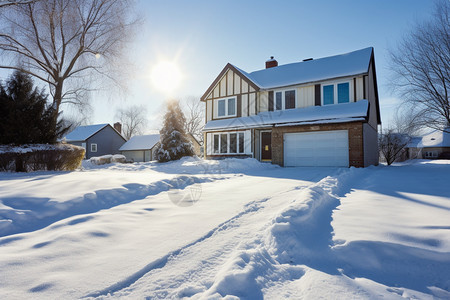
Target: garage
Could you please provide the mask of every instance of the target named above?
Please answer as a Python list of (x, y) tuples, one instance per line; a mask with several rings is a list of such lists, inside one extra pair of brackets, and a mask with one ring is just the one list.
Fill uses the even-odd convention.
[(333, 131), (305, 132), (299, 133), (284, 133), (284, 166), (319, 166), (348, 167), (349, 165), (348, 130), (335, 130)]

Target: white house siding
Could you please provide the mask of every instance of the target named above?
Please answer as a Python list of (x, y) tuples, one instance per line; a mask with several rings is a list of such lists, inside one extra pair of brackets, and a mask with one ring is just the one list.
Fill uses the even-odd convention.
[(240, 94), (241, 92), (241, 77), (236, 74), (234, 74), (234, 93), (236, 94)]
[(225, 76), (224, 75), (220, 82), (220, 97), (224, 97), (227, 96), (226, 81), (226, 73)]
[(206, 103), (206, 116), (207, 122), (211, 120), (212, 120), (212, 100), (207, 100)]
[(363, 126), (363, 136), (364, 158), (364, 166), (366, 167), (372, 165), (378, 165), (379, 159), (378, 143), (378, 139), (377, 130), (373, 128), (373, 127), (366, 123), (364, 123)]
[(357, 77), (356, 80), (356, 100), (359, 100), (364, 99), (363, 82), (363, 77)]
[[(218, 118), (217, 105), (218, 100), (223, 98), (241, 95), (241, 116), (248, 116), (249, 114), (256, 115), (256, 104), (255, 102), (257, 98), (255, 89), (251, 86), (240, 76), (229, 68), (220, 79), (205, 99), (206, 111), (206, 120), (207, 122)], [(250, 104), (248, 100), (252, 101)]]
[(298, 87), (297, 92), (297, 100), (296, 107), (298, 108), (302, 108), (306, 107), (313, 106), (315, 105), (314, 90), (314, 85), (309, 85), (311, 86), (306, 86)]
[(216, 86), (213, 91), (213, 97), (216, 98), (220, 97), (219, 92), (219, 85), (216, 85)]
[(227, 73), (226, 84), (227, 82), (227, 95), (231, 95), (234, 94), (233, 87), (233, 80), (234, 72), (230, 70)]
[(248, 83), (246, 81), (242, 81), (241, 89), (241, 93), (248, 93)]
[(268, 110), (268, 92), (266, 91), (264, 91), (259, 93), (259, 112), (269, 111)]
[(250, 110), (249, 111), (249, 115), (255, 115), (256, 113), (256, 93), (250, 93), (249, 96), (249, 106)]
[(241, 98), (242, 115), (243, 117), (248, 116), (248, 108), (249, 110), (248, 104), (249, 106), (248, 101), (248, 95), (246, 94), (244, 95), (242, 95)]

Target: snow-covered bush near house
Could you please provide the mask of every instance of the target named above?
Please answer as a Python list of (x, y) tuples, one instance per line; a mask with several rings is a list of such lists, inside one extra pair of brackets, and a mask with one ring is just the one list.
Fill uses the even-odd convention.
[(112, 155), (108, 154), (110, 155), (105, 155), (98, 157), (91, 157), (89, 160), (91, 164), (97, 165), (101, 165), (113, 163), (125, 163), (126, 161), (126, 157), (123, 155), (118, 154)]
[[(191, 156), (173, 162), (96, 165), (84, 162), (82, 170), (69, 173), (52, 172), (28, 174), (0, 173), (0, 227), (4, 236), (0, 238), (0, 299), (31, 298), (61, 299), (65, 298), (107, 299), (112, 298), (185, 299), (298, 299), (448, 299), (450, 295), (450, 239), (448, 221), (450, 217), (450, 161), (419, 161), (361, 169), (313, 168), (283, 168), (258, 162), (253, 159), (233, 159), (206, 161)], [(200, 191), (198, 202), (190, 206), (175, 205), (171, 195), (187, 193), (193, 185)]]
[(126, 157), (123, 155), (119, 154), (115, 154), (114, 156), (113, 154), (111, 161), (113, 162), (122, 163), (126, 163)]

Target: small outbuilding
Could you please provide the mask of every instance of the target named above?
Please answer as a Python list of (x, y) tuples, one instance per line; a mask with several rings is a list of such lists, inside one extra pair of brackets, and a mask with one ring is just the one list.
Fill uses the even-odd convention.
[(151, 134), (149, 135), (143, 135), (135, 136), (131, 137), (129, 141), (122, 145), (119, 150), (121, 154), (122, 154), (126, 157), (128, 161), (139, 162), (146, 162), (151, 161), (156, 159), (156, 152), (159, 144), (160, 138), (160, 134)]
[(100, 156), (110, 154), (119, 154), (119, 149), (126, 141), (126, 140), (117, 129), (113, 128), (110, 124), (94, 124), (96, 125), (79, 126), (63, 138), (63, 142), (83, 147), (86, 151), (85, 158), (89, 159), (92, 157)]

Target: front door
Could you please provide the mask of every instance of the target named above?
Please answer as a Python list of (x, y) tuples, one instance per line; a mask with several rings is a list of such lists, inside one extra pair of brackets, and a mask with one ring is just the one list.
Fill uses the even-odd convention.
[(270, 161), (272, 158), (271, 139), (271, 132), (262, 132), (261, 135), (261, 160), (264, 161)]

